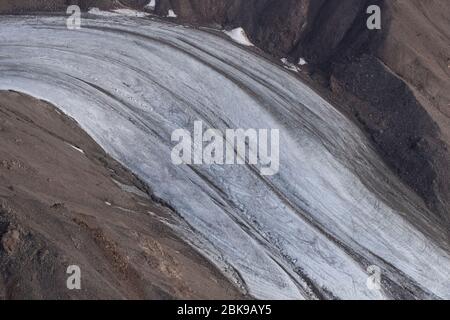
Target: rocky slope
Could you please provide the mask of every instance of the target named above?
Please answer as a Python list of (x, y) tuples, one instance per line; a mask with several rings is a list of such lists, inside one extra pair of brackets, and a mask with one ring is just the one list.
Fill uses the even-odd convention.
[[(160, 299), (183, 298), (191, 299), (234, 298), (241, 297), (219, 272), (189, 246), (179, 239), (164, 223), (171, 222), (172, 212), (149, 198), (138, 180), (115, 161), (108, 157), (100, 147), (70, 119), (57, 112), (53, 106), (33, 98), (12, 92), (0, 92), (0, 299), (116, 299), (133, 298)], [(81, 269), (81, 290), (68, 290), (66, 285), (68, 265), (78, 265)]]

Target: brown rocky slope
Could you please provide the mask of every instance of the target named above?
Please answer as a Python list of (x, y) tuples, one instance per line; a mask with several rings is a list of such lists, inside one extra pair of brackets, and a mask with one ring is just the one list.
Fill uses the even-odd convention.
[[(230, 299), (243, 297), (211, 264), (176, 236), (163, 221), (171, 221), (174, 213), (150, 199), (141, 183), (131, 174), (109, 156), (73, 121), (60, 113), (50, 104), (13, 92), (0, 92), (0, 299)], [(81, 270), (81, 290), (68, 290), (66, 283), (69, 276), (66, 272), (69, 265), (78, 265)]]

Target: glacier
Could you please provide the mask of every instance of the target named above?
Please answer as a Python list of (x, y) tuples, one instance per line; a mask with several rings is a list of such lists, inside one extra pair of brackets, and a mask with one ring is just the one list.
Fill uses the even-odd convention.
[[(359, 128), (296, 76), (282, 66), (237, 45), (218, 33), (160, 21), (155, 18), (112, 17), (84, 15), (81, 30), (67, 30), (64, 16), (0, 16), (0, 89), (20, 91), (49, 102), (74, 119), (111, 155), (143, 180), (155, 196), (163, 200), (176, 211), (178, 222), (171, 226), (187, 241), (214, 263), (245, 292), (258, 299), (311, 299), (332, 298), (341, 299), (450, 298), (450, 246), (446, 230), (425, 206), (383, 163)], [(175, 166), (171, 161), (171, 134), (176, 128), (190, 130), (199, 119), (210, 128), (217, 128), (223, 132), (230, 128), (280, 129), (280, 172), (273, 176), (263, 176), (256, 165)], [(374, 265), (381, 269), (381, 289), (376, 291), (368, 286), (368, 267)]]

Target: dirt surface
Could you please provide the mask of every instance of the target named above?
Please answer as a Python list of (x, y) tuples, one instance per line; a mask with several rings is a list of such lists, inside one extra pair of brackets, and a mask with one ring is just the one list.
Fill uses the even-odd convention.
[[(171, 299), (175, 298), (202, 299), (230, 299), (243, 297), (213, 266), (172, 233), (163, 221), (170, 221), (174, 213), (149, 198), (140, 182), (119, 164), (107, 156), (99, 146), (70, 119), (60, 113), (50, 104), (13, 92), (0, 92), (0, 299)], [(81, 290), (68, 290), (66, 286), (67, 268), (70, 264), (81, 267)]]

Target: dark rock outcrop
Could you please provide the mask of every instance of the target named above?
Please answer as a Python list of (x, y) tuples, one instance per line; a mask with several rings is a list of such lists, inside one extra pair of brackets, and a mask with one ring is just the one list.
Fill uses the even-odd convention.
[(332, 89), (336, 92), (344, 92), (344, 99), (349, 99), (350, 112), (366, 131), (385, 160), (393, 169), (414, 191), (431, 204), (435, 204), (437, 200), (435, 197), (437, 189), (435, 184), (438, 178), (434, 165), (443, 166), (439, 159), (439, 153), (445, 149), (445, 145), (439, 138), (439, 128), (430, 116), (418, 102), (410, 88), (400, 79), (386, 68), (377, 58), (371, 55), (364, 54), (350, 62), (337, 64), (333, 67), (332, 80)]

